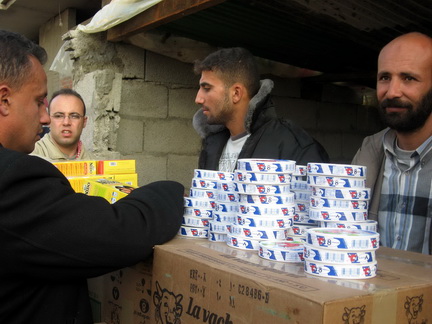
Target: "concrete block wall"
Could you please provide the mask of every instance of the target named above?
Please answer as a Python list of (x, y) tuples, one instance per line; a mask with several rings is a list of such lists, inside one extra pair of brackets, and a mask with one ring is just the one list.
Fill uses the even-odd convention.
[[(177, 180), (189, 188), (198, 159), (201, 144), (201, 140), (192, 127), (192, 117), (198, 108), (194, 102), (198, 85), (199, 77), (193, 74), (192, 64), (185, 63), (130, 45), (118, 43), (98, 45), (110, 53), (106, 62), (101, 61), (104, 56), (98, 56), (97, 61), (92, 65), (92, 56), (84, 54), (85, 44), (74, 45), (80, 49), (75, 54), (75, 86), (81, 88), (94, 108), (94, 122), (88, 131), (93, 133), (93, 148), (96, 153), (136, 160), (140, 185), (163, 179)], [(311, 133), (327, 150), (333, 163), (349, 163), (366, 135), (372, 134), (382, 128), (376, 115), (375, 109), (363, 106), (358, 98), (343, 87), (327, 86), (314, 93), (309, 87), (306, 92), (301, 79), (288, 79), (265, 75), (275, 81), (274, 99), (279, 115), (294, 121)], [(98, 51), (96, 43), (101, 41), (104, 37), (87, 35), (82, 40), (87, 43), (95, 36), (94, 43), (89, 46), (93, 52)], [(75, 34), (75, 44), (80, 36)]]
[(125, 70), (131, 69), (131, 66), (143, 66), (143, 73), (142, 78), (124, 78), (122, 86), (119, 130), (117, 140), (117, 149), (123, 158), (133, 158), (137, 160), (140, 184), (165, 179), (176, 180), (189, 187), (193, 173), (193, 169), (197, 167), (197, 159), (200, 147), (200, 139), (192, 127), (192, 117), (196, 110), (194, 100), (198, 78), (192, 73), (192, 66), (148, 51), (142, 51), (142, 56), (129, 57)]
[(277, 109), (279, 116), (293, 121), (302, 127), (325, 147), (333, 163), (350, 163), (365, 137), (379, 131), (385, 127), (381, 122), (376, 108), (372, 106), (367, 106), (363, 105), (357, 93), (347, 94), (347, 88), (339, 86), (325, 87), (321, 89), (319, 93), (314, 96), (321, 101), (302, 98), (301, 83), (301, 79), (296, 79), (286, 80), (281, 82), (276, 78), (276, 85), (273, 100)]
[[(152, 52), (144, 51), (144, 78), (123, 80), (121, 100), (120, 123), (117, 149), (123, 157), (132, 156), (142, 165), (141, 173), (144, 183), (165, 178), (179, 181), (188, 187), (196, 165), (200, 148), (200, 139), (192, 128), (191, 120), (193, 115), (199, 107), (195, 105), (194, 101), (198, 87), (199, 77), (193, 74), (192, 66)], [(365, 136), (374, 133), (382, 128), (374, 107), (363, 106), (358, 98), (344, 87), (324, 87), (320, 95), (321, 101), (302, 98), (302, 83), (300, 79), (284, 79), (273, 76), (263, 76), (274, 80), (275, 86), (273, 93), (279, 116), (295, 121), (309, 132), (326, 148), (333, 163), (350, 163)]]

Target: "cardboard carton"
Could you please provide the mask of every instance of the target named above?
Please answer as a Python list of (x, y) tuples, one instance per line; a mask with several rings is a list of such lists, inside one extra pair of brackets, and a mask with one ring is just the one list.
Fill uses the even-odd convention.
[(390, 249), (381, 247), (377, 252), (378, 266), (378, 273), (375, 278), (358, 280), (330, 279), (305, 274), (302, 263), (284, 263), (266, 260), (259, 257), (256, 251), (247, 251), (230, 248), (224, 243), (215, 243), (197, 239), (177, 238), (168, 244), (156, 246), (153, 267), (153, 304), (155, 317), (154, 323), (168, 323), (165, 319), (166, 314), (170, 314), (169, 323), (214, 323), (224, 324), (281, 323), (342, 324), (346, 323), (379, 324), (408, 323), (432, 323), (432, 256)]
[(115, 180), (134, 187), (138, 187), (138, 174), (136, 173), (132, 173), (130, 174), (121, 174), (105, 175), (105, 176)]
[(53, 162), (53, 166), (54, 164), (66, 177), (71, 176), (83, 176), (96, 175), (97, 169), (97, 165), (96, 161), (90, 160), (92, 161), (77, 161), (57, 162)]
[(122, 324), (139, 324), (154, 323), (154, 317), (153, 313), (151, 288), (152, 268), (151, 260), (139, 263), (135, 266), (115, 271), (100, 277), (88, 279), (89, 294), (93, 313), (93, 319), (95, 323), (100, 322)]
[(87, 180), (84, 186), (84, 193), (91, 196), (97, 196), (105, 198), (108, 202), (113, 203), (126, 196), (133, 190), (136, 188), (116, 181), (103, 178), (98, 178), (100, 179)]
[(131, 174), (136, 172), (136, 161), (134, 160), (99, 160), (98, 163), (97, 170), (98, 174)]
[(85, 193), (84, 186), (85, 188), (85, 184), (87, 184), (88, 180), (97, 180), (102, 178), (105, 179), (113, 179), (113, 177), (109, 175), (91, 175), (89, 176), (75, 176), (67, 177), (73, 189), (78, 193)]

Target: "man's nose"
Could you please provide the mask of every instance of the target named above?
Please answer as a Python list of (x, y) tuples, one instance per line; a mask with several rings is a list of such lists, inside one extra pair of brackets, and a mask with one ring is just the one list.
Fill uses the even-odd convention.
[(40, 111), (40, 123), (43, 125), (49, 125), (51, 122), (51, 120), (48, 112), (46, 108), (44, 106)]
[(387, 91), (386, 92), (386, 97), (389, 98), (398, 98), (402, 96), (401, 84), (400, 80), (394, 78), (389, 82)]
[(65, 115), (63, 119), (63, 124), (68, 125), (71, 123), (71, 117), (69, 115)]
[(195, 99), (195, 103), (198, 104), (203, 104), (204, 102), (203, 96), (199, 93), (202, 91), (198, 91)]

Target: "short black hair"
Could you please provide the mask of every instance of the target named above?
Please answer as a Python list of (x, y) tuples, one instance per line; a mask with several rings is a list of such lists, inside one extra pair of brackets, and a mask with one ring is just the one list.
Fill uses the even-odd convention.
[(257, 65), (254, 57), (247, 49), (239, 47), (232, 48), (224, 48), (210, 54), (202, 61), (196, 61), (194, 65), (194, 73), (199, 74), (203, 71), (214, 71), (224, 82), (226, 87), (229, 87), (236, 82), (240, 82), (244, 84), (248, 92), (249, 97), (253, 97), (258, 91), (260, 86), (260, 77)]
[(28, 78), (31, 67), (30, 57), (33, 56), (43, 65), (47, 62), (47, 53), (43, 48), (20, 34), (4, 30), (0, 30), (0, 82), (5, 82), (11, 87), (19, 89), (25, 82)]
[(63, 88), (59, 90), (53, 93), (53, 94), (48, 105), (48, 111), (50, 111), (50, 107), (52, 100), (56, 97), (60, 95), (69, 95), (74, 96), (80, 100), (82, 102), (83, 106), (83, 114), (85, 117), (86, 113), (86, 106), (84, 101), (82, 97), (79, 93), (72, 89), (68, 88)]

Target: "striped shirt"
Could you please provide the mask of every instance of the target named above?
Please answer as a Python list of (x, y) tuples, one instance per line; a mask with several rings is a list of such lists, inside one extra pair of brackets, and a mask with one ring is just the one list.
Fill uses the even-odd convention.
[(397, 147), (395, 133), (386, 133), (384, 139), (384, 151), (386, 156), (383, 183), (381, 195), (378, 219), (379, 223), (380, 240), (383, 246), (399, 249), (429, 254), (429, 243), (431, 231), (432, 203), (432, 160), (432, 136), (414, 151), (403, 151)]

